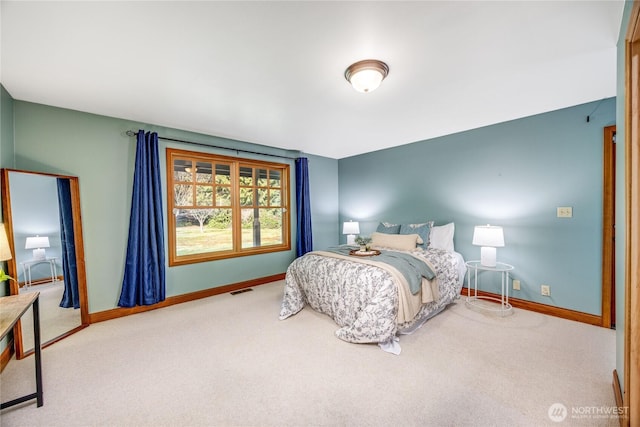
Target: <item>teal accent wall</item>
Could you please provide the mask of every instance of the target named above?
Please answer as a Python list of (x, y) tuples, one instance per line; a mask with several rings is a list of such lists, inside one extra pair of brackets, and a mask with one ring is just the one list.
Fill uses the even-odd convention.
[(625, 91), (626, 43), (625, 39), (630, 17), (633, 1), (625, 1), (624, 9), (617, 47), (617, 69), (616, 126), (616, 226), (615, 236), (616, 242), (616, 266), (615, 271), (616, 285), (616, 369), (619, 379), (620, 385), (624, 393), (624, 359), (625, 295), (625, 285), (626, 273), (625, 269), (626, 227), (625, 172), (625, 110), (626, 96)]
[(339, 243), (338, 236), (339, 231), (338, 216), (339, 208), (338, 191), (339, 187), (338, 176), (338, 160), (317, 156), (307, 155), (309, 162), (309, 173), (312, 217), (313, 247), (314, 250), (321, 250), (330, 246), (334, 246)]
[[(471, 244), (474, 225), (485, 224), (504, 226), (506, 247), (498, 249), (498, 260), (515, 266), (512, 277), (521, 280), (521, 290), (509, 292), (514, 297), (600, 316), (601, 307), (602, 195), (602, 153), (603, 127), (615, 124), (615, 97), (573, 107), (420, 142), (339, 160), (339, 187), (340, 221), (359, 220), (362, 235), (373, 233), (379, 222), (416, 223), (434, 220), (437, 225), (455, 221), (455, 248), (468, 260), (479, 259), (480, 249)], [(573, 218), (556, 218), (556, 207), (569, 206), (573, 208)], [(482, 289), (499, 293), (499, 280), (486, 279)], [(551, 297), (544, 297), (539, 293), (542, 283), (551, 286)]]
[(0, 83), (0, 168), (9, 168), (13, 167), (14, 155), (13, 121), (13, 99), (3, 86)]
[[(7, 168), (13, 167), (13, 161), (14, 157), (13, 152), (14, 141), (13, 134), (13, 99), (1, 83), (0, 86), (0, 167)], [(9, 282), (0, 283), (0, 296), (4, 296), (9, 295)], [(0, 343), (0, 352), (4, 351), (8, 344), (9, 337), (7, 335)], [(7, 267), (7, 263), (3, 261), (0, 265), (6, 272)], [(2, 203), (0, 199), (0, 217), (2, 217)]]
[[(14, 101), (16, 169), (21, 169), (78, 176), (80, 186), (89, 306), (89, 311), (93, 313), (115, 308), (120, 294), (126, 251), (135, 155), (135, 138), (126, 135), (126, 131), (142, 129), (158, 132), (162, 136), (209, 144), (293, 157), (297, 157), (300, 153), (184, 131), (20, 101)], [(293, 230), (292, 235), (292, 250), (167, 268), (167, 296), (174, 296), (267, 276), (283, 273), (295, 256), (295, 168), (292, 160), (255, 155), (242, 156), (290, 164), (292, 197), (291, 202)], [(323, 210), (323, 203), (337, 205), (337, 198), (330, 186), (322, 196), (323, 184), (317, 181), (335, 170), (337, 161), (314, 156), (309, 160), (316, 170), (311, 173), (312, 189), (319, 192), (319, 202), (314, 208), (318, 215), (319, 236), (333, 234), (329, 239), (320, 236), (320, 240), (332, 241), (335, 235), (332, 223), (337, 221), (337, 208), (333, 220)], [(160, 153), (163, 185), (166, 189), (166, 174), (164, 168), (166, 147), (233, 155), (230, 151), (171, 142), (160, 140)], [(334, 189), (338, 178), (332, 177)], [(166, 192), (163, 201), (166, 207)]]
[[(0, 83), (0, 168), (11, 168), (14, 164), (14, 121), (13, 106), (14, 100), (4, 87)], [(9, 294), (9, 285), (7, 281), (0, 285), (0, 296), (4, 296)], [(6, 262), (2, 261), (0, 265), (6, 272), (7, 267)], [(0, 218), (2, 218), (2, 202), (0, 199)]]

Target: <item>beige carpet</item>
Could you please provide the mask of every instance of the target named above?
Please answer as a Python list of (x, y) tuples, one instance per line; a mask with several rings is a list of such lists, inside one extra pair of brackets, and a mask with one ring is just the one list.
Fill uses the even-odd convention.
[[(402, 354), (398, 357), (384, 352), (375, 345), (347, 344), (334, 337), (334, 322), (308, 308), (288, 320), (278, 321), (283, 282), (274, 282), (234, 296), (226, 294), (128, 317), (95, 324), (44, 350), (44, 407), (29, 403), (1, 411), (1, 426), (417, 426), (617, 426), (617, 421), (601, 414), (615, 405), (611, 383), (615, 360), (615, 331), (520, 310), (505, 319), (471, 310), (460, 300), (411, 336), (401, 336)], [(10, 361), (0, 378), (3, 401), (34, 391), (33, 358)], [(567, 409), (567, 418), (557, 424), (548, 415), (550, 406), (562, 403)]]

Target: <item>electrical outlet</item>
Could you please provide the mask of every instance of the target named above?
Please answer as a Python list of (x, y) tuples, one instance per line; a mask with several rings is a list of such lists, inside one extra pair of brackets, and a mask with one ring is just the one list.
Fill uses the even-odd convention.
[(550, 286), (548, 285), (541, 285), (541, 295), (546, 296), (550, 296)]
[(522, 289), (520, 287), (520, 280), (513, 280), (513, 288), (514, 290), (518, 290)]
[(557, 207), (557, 217), (560, 218), (571, 218), (572, 216), (572, 207)]

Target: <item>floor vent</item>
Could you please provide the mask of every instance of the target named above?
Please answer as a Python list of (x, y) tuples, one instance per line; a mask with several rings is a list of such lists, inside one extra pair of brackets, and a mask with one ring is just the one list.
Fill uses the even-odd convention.
[(239, 290), (230, 292), (231, 295), (234, 295), (246, 292), (253, 291), (252, 287)]

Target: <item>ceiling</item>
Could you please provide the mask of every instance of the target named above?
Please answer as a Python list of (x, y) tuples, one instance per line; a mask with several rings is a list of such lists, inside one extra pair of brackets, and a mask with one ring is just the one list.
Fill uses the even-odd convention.
[[(43, 104), (315, 154), (337, 159), (427, 139), (613, 96), (616, 92), (616, 48), (624, 1), (415, 1), (411, 2), (265, 1), (165, 1), (43, 2), (1, 0), (1, 82), (14, 99)], [(391, 73), (377, 90), (367, 94), (354, 91), (344, 79), (344, 71), (352, 62), (370, 58), (386, 61)]]

